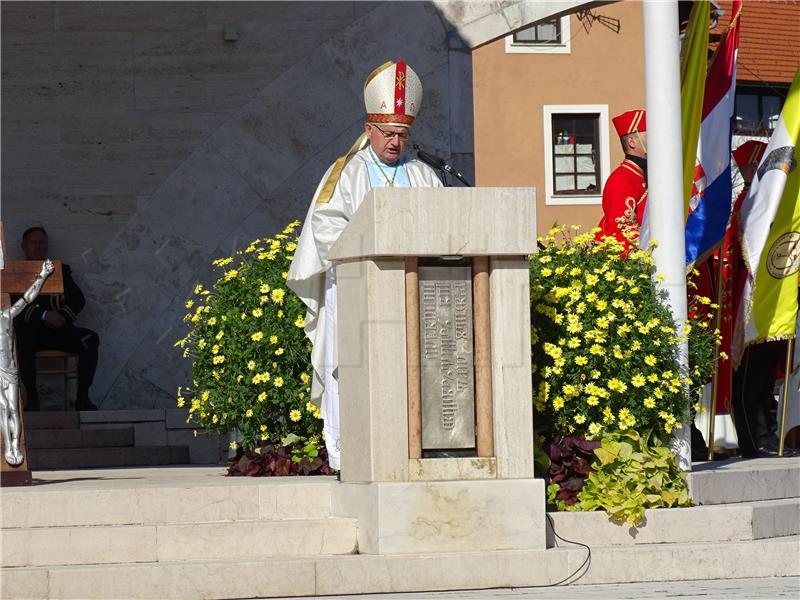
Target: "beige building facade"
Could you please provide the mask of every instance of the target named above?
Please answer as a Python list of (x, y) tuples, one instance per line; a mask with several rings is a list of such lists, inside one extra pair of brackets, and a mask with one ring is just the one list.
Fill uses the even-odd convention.
[[(577, 14), (559, 19), (561, 44), (536, 44), (514, 43), (513, 35), (473, 50), (475, 157), (476, 183), (480, 186), (514, 186), (535, 187), (537, 191), (536, 207), (538, 235), (543, 235), (554, 223), (583, 225), (584, 230), (596, 226), (601, 216), (602, 186), (610, 173), (624, 158), (610, 118), (627, 110), (645, 107), (642, 8), (641, 2), (621, 2), (593, 8), (593, 17), (602, 16), (607, 26), (590, 16), (581, 20)], [(540, 31), (546, 37), (550, 32), (545, 28)]]

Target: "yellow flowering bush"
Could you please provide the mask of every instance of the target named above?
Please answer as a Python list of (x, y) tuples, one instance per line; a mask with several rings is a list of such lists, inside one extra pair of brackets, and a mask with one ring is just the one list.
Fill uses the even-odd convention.
[(272, 444), (276, 447), (288, 446), (296, 463), (304, 456), (315, 460), (324, 450), (320, 412), (310, 401), (311, 370), (310, 347), (303, 330), (305, 307), (299, 298), (286, 287), (289, 266), (297, 245), (296, 229), (300, 222), (293, 222), (273, 238), (257, 239), (233, 256), (214, 260), (213, 265), (219, 276), (211, 290), (197, 284), (186, 306), (189, 310), (184, 319), (190, 328), (188, 335), (176, 344), (192, 362), (192, 387), (178, 390), (178, 407), (189, 405), (189, 417), (206, 430), (218, 433), (238, 432), (241, 441), (230, 446), (248, 453), (260, 445)]
[(596, 243), (593, 232), (577, 235), (575, 227), (556, 227), (540, 241), (540, 251), (530, 260), (533, 375), (535, 409), (553, 435), (574, 436), (599, 439), (609, 432), (632, 431), (652, 431), (663, 439), (668, 438), (675, 428), (680, 428), (690, 400), (685, 390), (693, 383), (688, 373), (681, 373), (678, 361), (678, 343), (687, 337), (689, 329), (676, 333), (669, 308), (653, 282), (654, 261), (649, 251), (636, 249), (626, 255), (623, 244), (610, 237)]

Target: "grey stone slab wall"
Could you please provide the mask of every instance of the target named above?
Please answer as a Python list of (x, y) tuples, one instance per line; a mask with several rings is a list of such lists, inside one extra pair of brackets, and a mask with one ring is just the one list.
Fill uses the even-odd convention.
[[(97, 329), (101, 337), (101, 363), (91, 394), (104, 409), (172, 407), (176, 386), (189, 381), (188, 365), (172, 346), (183, 334), (183, 304), (195, 282), (210, 279), (209, 263), (305, 214), (312, 193), (324, 169), (352, 143), (363, 125), (362, 88), (364, 77), (387, 58), (405, 58), (421, 76), (425, 87), (423, 108), (414, 130), (414, 140), (473, 176), (471, 48), (531, 21), (584, 4), (580, 2), (451, 1), (426, 2), (6, 2), (2, 4), (2, 214), (11, 258), (19, 258), (17, 243), (22, 230), (35, 223), (50, 230), (52, 255), (70, 263), (89, 300), (79, 324)], [(224, 26), (236, 26), (239, 40), (227, 43), (221, 36)]]
[[(172, 346), (185, 332), (181, 321), (184, 303), (196, 281), (208, 281), (212, 258), (230, 253), (256, 237), (273, 234), (293, 218), (302, 218), (323, 170), (352, 143), (363, 125), (363, 78), (388, 58), (405, 58), (422, 77), (426, 97), (414, 133), (415, 141), (472, 174), (471, 59), (455, 25), (430, 2), (153, 2), (2, 3), (2, 213), (11, 258), (19, 257), (17, 242), (24, 227), (42, 223), (51, 233), (51, 254), (71, 264), (90, 302), (78, 322), (100, 332), (102, 358), (91, 396), (104, 409), (173, 407), (176, 386), (189, 381), (188, 364)], [(238, 41), (222, 41), (223, 26), (238, 26)]]

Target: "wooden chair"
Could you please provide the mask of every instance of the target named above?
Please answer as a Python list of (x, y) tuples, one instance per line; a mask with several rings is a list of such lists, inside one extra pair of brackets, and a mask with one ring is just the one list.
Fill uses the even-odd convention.
[[(71, 403), (69, 392), (69, 379), (77, 379), (77, 365), (78, 355), (74, 353), (65, 352), (57, 350), (42, 350), (35, 353), (37, 361), (37, 375), (63, 375), (63, 385), (64, 411), (69, 410)], [(61, 361), (61, 367), (55, 366), (51, 367), (40, 364), (40, 360), (50, 362)], [(71, 363), (70, 361), (71, 357), (76, 360)]]

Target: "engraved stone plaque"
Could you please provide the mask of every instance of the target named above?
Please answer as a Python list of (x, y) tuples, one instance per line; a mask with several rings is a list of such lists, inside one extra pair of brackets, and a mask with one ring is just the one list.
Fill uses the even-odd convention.
[(473, 354), (473, 326), (471, 270), (470, 266), (419, 266), (420, 317), (420, 357), (422, 420), (422, 448), (427, 450), (475, 448), (475, 416)]

